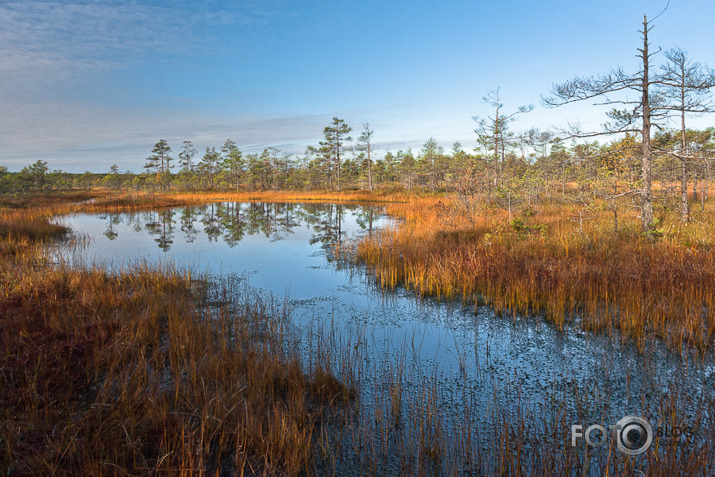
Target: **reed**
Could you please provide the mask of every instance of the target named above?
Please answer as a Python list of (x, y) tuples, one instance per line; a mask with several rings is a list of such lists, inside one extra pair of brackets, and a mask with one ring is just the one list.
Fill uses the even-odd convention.
[(675, 348), (694, 347), (703, 352), (712, 351), (715, 333), (715, 216), (712, 203), (688, 225), (681, 225), (675, 213), (662, 215), (663, 236), (655, 241), (638, 235), (637, 218), (633, 215), (623, 218), (621, 230), (614, 236), (609, 216), (603, 212), (581, 226), (572, 220), (567, 206), (556, 204), (543, 206), (536, 215), (523, 220), (528, 224), (508, 222), (504, 212), (490, 211), (472, 221), (449, 198), (414, 198), (407, 202), (386, 204), (387, 213), (402, 220), (400, 225), (363, 239), (351, 249), (355, 259), (365, 263), (385, 289), (403, 285), (421, 295), (447, 299), (457, 297), (477, 303), (488, 302), (498, 313), (543, 314), (559, 328), (577, 323), (584, 329), (619, 333), (641, 346), (647, 338), (658, 337)]
[(309, 367), (302, 362), (287, 331), (287, 310), (283, 303), (258, 298), (226, 278), (199, 277), (188, 271), (141, 266), (110, 273), (100, 269), (80, 269), (48, 264), (45, 253), (47, 242), (65, 230), (50, 223), (52, 215), (44, 211), (19, 213), (0, 211), (4, 260), (0, 266), (0, 472), (4, 475), (94, 475), (217, 474), (231, 468), (237, 474), (295, 475), (311, 470), (317, 438), (331, 408), (350, 401), (355, 393), (333, 374), (327, 358), (318, 356)]

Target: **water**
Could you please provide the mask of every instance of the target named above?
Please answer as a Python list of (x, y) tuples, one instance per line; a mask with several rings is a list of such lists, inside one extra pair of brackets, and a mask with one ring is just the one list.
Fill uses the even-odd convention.
[[(500, 440), (499, 426), (503, 419), (526, 422), (519, 438), (532, 448), (549, 435), (556, 441), (570, 437), (570, 424), (613, 424), (625, 415), (639, 415), (657, 423), (669, 398), (676, 400), (682, 424), (712, 420), (715, 372), (711, 357), (700, 364), (687, 354), (674, 354), (655, 341), (642, 353), (627, 343), (599, 335), (587, 335), (573, 330), (559, 331), (539, 317), (518, 318), (496, 316), (490, 308), (459, 303), (420, 299), (404, 289), (384, 293), (363, 268), (346, 266), (334, 257), (332, 245), (347, 240), (356, 240), (394, 223), (375, 206), (316, 204), (219, 203), (202, 206), (150, 212), (68, 216), (64, 223), (90, 239), (73, 259), (86, 264), (99, 263), (111, 269), (135, 262), (169, 263), (211, 273), (237, 274), (259, 291), (287, 298), (306, 356), (320, 339), (348, 353), (359, 392), (366, 436), (374, 440), (384, 424), (375, 416), (389, 412), (389, 389), (399, 389), (400, 420), (410, 421), (409, 414), (422, 413), (427, 406), (439, 410), (440, 426), (446, 435), (468, 435), (484, 451), (487, 464), (497, 457), (492, 448)], [(700, 436), (713, 444), (712, 430), (699, 429)], [(407, 422), (401, 426), (407, 434), (418, 432)], [(398, 464), (383, 456), (392, 470), (398, 472)], [(391, 452), (389, 443), (383, 443), (385, 453)]]

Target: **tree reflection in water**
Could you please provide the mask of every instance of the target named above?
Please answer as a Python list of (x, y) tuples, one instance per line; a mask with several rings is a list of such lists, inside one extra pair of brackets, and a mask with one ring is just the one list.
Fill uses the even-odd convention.
[(325, 247), (344, 241), (343, 223), (346, 212), (350, 212), (354, 216), (359, 227), (372, 235), (374, 220), (381, 214), (379, 206), (311, 203), (306, 204), (290, 203), (270, 203), (254, 202), (250, 203), (224, 202), (168, 210), (117, 214), (111, 213), (101, 216), (102, 220), (107, 220), (107, 227), (104, 234), (110, 241), (118, 237), (117, 225), (124, 223), (130, 226), (136, 232), (145, 231), (153, 237), (158, 247), (165, 252), (169, 251), (174, 241), (175, 227), (178, 223), (185, 242), (192, 243), (203, 233), (211, 243), (220, 240), (234, 248), (247, 236), (261, 234), (273, 241), (281, 241), (294, 232), (297, 227), (308, 225), (312, 233), (310, 244), (322, 243)]

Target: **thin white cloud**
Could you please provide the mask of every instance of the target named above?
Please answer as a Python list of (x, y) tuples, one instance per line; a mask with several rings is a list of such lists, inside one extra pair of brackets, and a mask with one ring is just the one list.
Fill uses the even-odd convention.
[(101, 65), (109, 61), (118, 61), (138, 52), (175, 48), (181, 44), (181, 37), (173, 31), (176, 27), (162, 21), (166, 15), (156, 8), (129, 3), (119, 4), (107, 2), (22, 2), (10, 2), (0, 5), (0, 22), (5, 26), (0, 32), (0, 50), (5, 61), (0, 66), (3, 70), (14, 67), (29, 68), (36, 65), (41, 72), (48, 66), (65, 66), (71, 64), (89, 65), (97, 62)]
[(4, 145), (0, 152), (0, 164), (16, 170), (38, 159), (48, 160), (50, 167), (74, 171), (89, 169), (102, 171), (115, 162), (123, 169), (140, 170), (154, 143), (161, 138), (167, 139), (174, 148), (178, 149), (183, 140), (192, 140), (199, 151), (208, 146), (220, 147), (227, 138), (233, 139), (247, 152), (256, 152), (269, 145), (284, 147), (288, 153), (301, 154), (307, 144), (313, 142), (330, 119), (326, 116), (307, 116), (272, 118), (256, 116), (244, 117), (211, 114), (194, 111), (141, 110), (116, 108), (111, 109), (101, 105), (73, 104), (62, 102), (27, 103), (20, 101), (12, 101), (4, 105), (4, 114), (0, 116), (0, 135)]
[(214, 10), (210, 2), (170, 2), (168, 6), (138, 1), (25, 0), (0, 2), (0, 93), (4, 96), (35, 91), (68, 81), (75, 81), (94, 71), (138, 66), (161, 61), (163, 56), (180, 54), (205, 55), (230, 51), (234, 55), (240, 55), (241, 45), (227, 43), (217, 36), (222, 27), (231, 26), (236, 31), (250, 33), (252, 25), (262, 25), (281, 13), (282, 2), (245, 1), (228, 9)]
[[(241, 125), (253, 135), (252, 142), (278, 141), (272, 130), (285, 134), (290, 128), (272, 124), (265, 124), (266, 132), (254, 124), (255, 118), (224, 118), (210, 117), (198, 108), (185, 107), (178, 112), (157, 96), (157, 104), (136, 106), (132, 90), (114, 91), (125, 86), (111, 83), (112, 73), (127, 68), (138, 68), (155, 63), (168, 56), (220, 53), (230, 48), (232, 53), (241, 53), (235, 46), (219, 40), (214, 35), (218, 25), (250, 29), (253, 24), (263, 24), (281, 13), (282, 2), (248, 1), (230, 5), (230, 10), (218, 10), (209, 2), (173, 2), (163, 5), (138, 1), (26, 0), (0, 2), (0, 97), (2, 101), (0, 120), (0, 163), (17, 168), (36, 158), (58, 161), (57, 168), (85, 162), (89, 169), (106, 161), (127, 163), (132, 168), (143, 148), (150, 148), (159, 136), (211, 142), (222, 141), (229, 135), (237, 136), (236, 127)], [(113, 98), (111, 103), (104, 102), (102, 97)], [(294, 133), (301, 135), (299, 125)]]

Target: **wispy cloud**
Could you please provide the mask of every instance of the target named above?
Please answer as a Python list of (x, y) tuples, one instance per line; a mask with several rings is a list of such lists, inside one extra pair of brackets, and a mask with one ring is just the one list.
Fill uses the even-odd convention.
[(263, 25), (282, 13), (283, 2), (245, 1), (227, 4), (227, 9), (213, 2), (174, 1), (165, 3), (136, 1), (25, 0), (0, 2), (0, 94), (2, 109), (0, 116), (0, 163), (17, 167), (36, 157), (61, 159), (63, 164), (69, 164), (73, 157), (84, 157), (87, 164), (97, 164), (85, 158), (93, 151), (107, 156), (100, 161), (132, 161), (133, 157), (160, 135), (202, 141), (214, 141), (240, 130), (252, 130), (256, 139), (275, 139), (269, 130), (287, 129), (265, 124), (267, 133), (256, 130), (262, 118), (226, 118), (210, 117), (198, 108), (185, 107), (178, 112), (163, 104), (160, 91), (155, 104), (138, 104), (131, 88), (111, 79), (114, 74), (126, 69), (137, 69), (163, 62), (164, 58), (231, 53), (240, 55), (240, 45), (231, 44), (216, 36), (227, 28), (251, 35), (253, 27)]
[(198, 111), (189, 111), (139, 110), (128, 108), (109, 108), (103, 105), (71, 104), (60, 101), (48, 101), (40, 103), (27, 103), (19, 101), (11, 101), (3, 105), (3, 113), (0, 117), (0, 135), (3, 145), (0, 151), (0, 164), (15, 170), (37, 159), (48, 160), (51, 167), (75, 171), (88, 169), (102, 171), (115, 162), (122, 168), (140, 170), (154, 143), (160, 138), (166, 139), (177, 149), (183, 140), (192, 140), (200, 152), (207, 146), (219, 146), (228, 138), (234, 139), (247, 152), (256, 152), (269, 145), (280, 147), (293, 154), (301, 154), (307, 144), (312, 142), (329, 121), (330, 117), (316, 116), (275, 117), (223, 115)]
[(118, 67), (124, 58), (141, 51), (153, 50), (170, 47), (173, 43), (170, 33), (149, 7), (120, 5), (102, 2), (96, 3), (32, 2), (11, 2), (0, 5), (0, 22), (5, 27), (0, 30), (0, 70), (3, 78), (0, 83), (4, 91), (15, 88), (31, 89), (39, 84), (43, 86), (65, 79), (72, 79), (95, 68)]
[(218, 49), (231, 47), (213, 36), (214, 27), (221, 25), (242, 28), (262, 23), (281, 12), (279, 8), (267, 8), (260, 2), (242, 2), (239, 8), (211, 10), (206, 4), (191, 2), (171, 2), (166, 6), (160, 4), (135, 1), (30, 1), (6, 1), (0, 4), (0, 85), (3, 92), (19, 87), (32, 88), (38, 82), (45, 87), (49, 82), (65, 79), (75, 79), (93, 69), (118, 68), (129, 66), (137, 62), (156, 61), (163, 54), (206, 54)]

